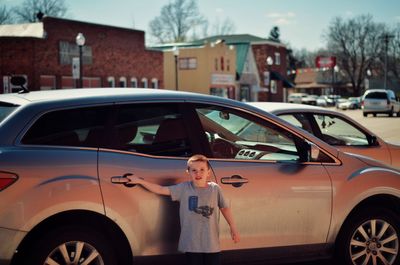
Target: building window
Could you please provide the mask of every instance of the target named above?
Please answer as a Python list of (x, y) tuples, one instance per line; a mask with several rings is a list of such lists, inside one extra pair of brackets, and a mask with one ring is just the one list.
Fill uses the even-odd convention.
[(277, 53), (276, 51), (275, 56), (275, 63), (276, 65), (280, 65), (281, 64), (281, 60), (280, 53)]
[(151, 81), (151, 88), (158, 89), (158, 80), (155, 78), (154, 77)]
[(230, 61), (231, 60), (227, 59), (227, 70), (229, 73), (230, 69)]
[(108, 87), (115, 87), (115, 78), (113, 77), (108, 77), (107, 80)]
[(131, 79), (131, 87), (135, 88), (139, 87), (138, 86), (137, 78), (133, 77)]
[(127, 87), (127, 81), (125, 77), (120, 77), (119, 82), (119, 87)]
[(218, 71), (218, 58), (215, 58), (214, 63), (215, 71)]
[(142, 87), (144, 88), (148, 88), (148, 82), (147, 78), (142, 78), (141, 83), (142, 83)]
[(224, 71), (224, 57), (221, 57), (220, 59), (221, 71)]
[(197, 67), (197, 58), (179, 58), (179, 69), (181, 70), (185, 70), (196, 69)]
[(275, 80), (270, 80), (270, 89), (272, 94), (277, 94), (277, 81)]

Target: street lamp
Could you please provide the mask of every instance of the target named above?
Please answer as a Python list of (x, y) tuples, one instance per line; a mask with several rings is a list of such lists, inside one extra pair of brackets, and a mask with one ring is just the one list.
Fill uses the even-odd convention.
[(394, 38), (394, 36), (387, 33), (383, 35), (380, 38), (384, 40), (385, 44), (385, 53), (384, 70), (384, 89), (387, 89), (387, 76), (388, 52), (388, 45), (391, 38)]
[(178, 92), (179, 81), (178, 83), (178, 63), (179, 49), (175, 46), (173, 49), (173, 53), (175, 60), (175, 88)]
[(78, 34), (76, 37), (76, 44), (78, 45), (79, 49), (79, 81), (78, 88), (82, 88), (83, 86), (83, 70), (82, 53), (82, 49), (85, 43), (85, 38), (83, 34), (82, 33), (78, 33)]
[[(333, 67), (334, 73), (333, 78), (334, 80), (333, 89), (333, 93), (336, 97), (337, 93), (338, 95), (337, 91), (338, 75), (340, 69), (338, 65), (336, 65)], [(336, 98), (335, 96), (335, 100), (336, 102)]]

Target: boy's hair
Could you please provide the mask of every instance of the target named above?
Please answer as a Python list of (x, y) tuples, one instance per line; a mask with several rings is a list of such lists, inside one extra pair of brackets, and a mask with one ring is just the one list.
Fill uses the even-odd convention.
[(209, 161), (207, 157), (203, 155), (199, 154), (197, 154), (192, 156), (188, 159), (187, 164), (187, 168), (189, 171), (190, 167), (190, 163), (193, 162), (205, 162), (207, 165), (208, 169), (210, 168), (209, 163)]

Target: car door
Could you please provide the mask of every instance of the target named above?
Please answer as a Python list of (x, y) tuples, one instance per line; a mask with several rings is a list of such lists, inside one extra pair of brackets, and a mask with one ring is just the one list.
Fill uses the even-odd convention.
[(386, 143), (381, 140), (374, 137), (360, 127), (353, 123), (349, 120), (332, 113), (286, 113), (284, 114), (279, 114), (279, 117), (291, 123), (308, 131), (329, 144), (334, 146), (345, 152), (349, 152), (374, 158), (389, 164), (391, 163), (391, 155), (387, 147)]
[(107, 148), (99, 148), (99, 174), (104, 202), (106, 215), (117, 223), (123, 231), (130, 242), (134, 256), (168, 254), (176, 252), (179, 234), (179, 213), (178, 204), (171, 201), (171, 197), (156, 195), (140, 187), (129, 185), (129, 178), (133, 175), (141, 177), (151, 182), (166, 186), (188, 180), (185, 170), (187, 157), (191, 156), (194, 152), (202, 154), (201, 147), (191, 140), (192, 136), (189, 134), (190, 126), (182, 106), (179, 102), (172, 103), (146, 103), (117, 105), (112, 124), (109, 128), (109, 143)]
[(229, 200), (237, 226), (241, 234), (241, 243), (234, 245), (230, 239), (229, 230), (225, 222), (221, 222), (222, 227), (221, 240), (224, 249), (249, 248), (258, 248), (325, 243), (329, 228), (331, 213), (331, 202), (332, 192), (330, 179), (321, 161), (329, 163), (335, 163), (326, 156), (323, 160), (312, 162), (308, 161), (306, 148), (308, 144), (289, 131), (278, 124), (236, 109), (196, 104), (195, 108), (203, 130), (207, 137), (207, 144), (210, 148), (211, 165), (217, 180)]

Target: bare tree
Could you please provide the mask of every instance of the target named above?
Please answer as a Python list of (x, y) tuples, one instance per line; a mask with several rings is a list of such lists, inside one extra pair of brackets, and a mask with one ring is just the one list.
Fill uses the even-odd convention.
[(150, 33), (159, 43), (174, 42), (182, 42), (187, 40), (189, 32), (195, 28), (202, 25), (206, 21), (203, 17), (199, 12), (196, 0), (176, 0), (164, 6), (163, 6), (161, 10), (161, 14), (152, 20), (149, 25)]
[(334, 56), (336, 56), (338, 65), (343, 72), (345, 72), (352, 85), (354, 95), (360, 95), (364, 82), (367, 70), (372, 68), (382, 52), (382, 41), (380, 38), (385, 29), (384, 24), (374, 23), (371, 15), (362, 15), (346, 21), (339, 17), (334, 18), (325, 37), (328, 42), (328, 50), (332, 52)]
[(0, 6), (0, 24), (8, 24), (13, 22), (12, 16), (10, 10), (5, 6)]
[(13, 11), (16, 17), (19, 22), (34, 22), (38, 21), (37, 13), (41, 13), (44, 15), (58, 17), (65, 17), (67, 10), (67, 8), (65, 4), (65, 0), (25, 0), (21, 5), (14, 8)]
[(214, 35), (225, 35), (232, 34), (235, 32), (236, 28), (234, 23), (230, 18), (226, 18), (221, 22), (218, 17), (213, 25), (213, 30), (211, 34)]

